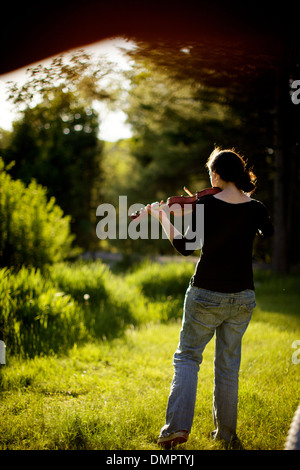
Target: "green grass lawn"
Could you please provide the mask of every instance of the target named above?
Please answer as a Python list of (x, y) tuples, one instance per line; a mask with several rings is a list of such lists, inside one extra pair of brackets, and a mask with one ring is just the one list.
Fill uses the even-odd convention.
[[(0, 434), (0, 449), (40, 449), (159, 450), (156, 440), (163, 424), (168, 394), (173, 373), (172, 357), (177, 345), (181, 321), (172, 320), (128, 327), (122, 337), (98, 341), (93, 340), (74, 347), (64, 354), (34, 357), (30, 359), (9, 358), (7, 365), (1, 367)], [(247, 450), (270, 450), (283, 449), (292, 417), (300, 401), (299, 385), (300, 373), (300, 364), (293, 363), (292, 356), (295, 351), (292, 347), (293, 342), (300, 339), (299, 295), (297, 288), (299, 278), (279, 279), (260, 274), (257, 283), (257, 307), (244, 338), (240, 378), (240, 392), (238, 424), (238, 434)], [(213, 339), (207, 347), (199, 374), (198, 392), (194, 422), (189, 441), (178, 448), (183, 450), (222, 449), (221, 445), (212, 441), (208, 436), (213, 427), (212, 414), (213, 366), (214, 344)]]

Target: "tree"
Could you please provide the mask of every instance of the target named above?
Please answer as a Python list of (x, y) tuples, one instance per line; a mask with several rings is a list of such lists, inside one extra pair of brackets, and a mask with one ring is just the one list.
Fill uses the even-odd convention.
[(12, 171), (13, 178), (19, 178), (27, 184), (34, 178), (41, 184), (47, 187), (49, 197), (55, 197), (64, 212), (72, 216), (71, 227), (77, 238), (77, 243), (86, 249), (98, 243), (95, 232), (95, 211), (101, 180), (101, 157), (103, 144), (98, 140), (99, 116), (93, 106), (95, 100), (114, 100), (114, 93), (108, 81), (103, 85), (101, 81), (107, 78), (111, 65), (105, 61), (94, 63), (89, 55), (77, 52), (67, 63), (62, 56), (54, 59), (49, 67), (38, 66), (29, 70), (29, 78), (24, 85), (19, 87), (11, 83), (9, 99), (21, 109), (21, 119), (15, 123), (9, 144), (3, 153), (6, 162), (15, 161), (15, 165)]
[(62, 211), (53, 198), (47, 201), (46, 189), (33, 181), (26, 187), (22, 181), (12, 179), (5, 169), (3, 160), (0, 158), (0, 208), (1, 212), (0, 229), (0, 266), (12, 266), (19, 268), (22, 264), (38, 268), (42, 268), (46, 265), (65, 259), (72, 254), (71, 245), (73, 237), (70, 233), (70, 217), (64, 216)]
[(58, 87), (50, 102), (44, 101), (31, 108), (27, 108), (23, 113), (23, 118), (14, 124), (10, 145), (6, 150), (4, 154), (6, 162), (15, 161), (15, 165), (10, 172), (15, 179), (20, 179), (28, 185), (33, 177), (39, 183), (47, 188), (48, 197), (54, 197), (65, 213), (72, 216), (71, 227), (79, 245), (86, 248), (90, 245), (94, 232), (92, 227), (94, 223), (92, 205), (93, 193), (100, 177), (100, 160), (102, 148), (97, 136), (98, 130), (98, 115), (90, 107), (77, 104), (73, 93), (65, 92)]
[[(226, 115), (211, 126), (211, 133), (205, 132), (204, 122), (198, 118), (198, 123), (204, 130), (200, 139), (216, 143), (223, 146), (230, 144), (246, 155), (254, 166), (260, 182), (257, 194), (273, 211), (275, 226), (275, 232), (273, 248), (273, 265), (276, 270), (282, 272), (288, 271), (290, 264), (299, 261), (300, 253), (295, 238), (300, 228), (297, 213), (299, 198), (295, 190), (299, 177), (299, 147), (296, 126), (299, 109), (291, 104), (289, 89), (289, 81), (299, 67), (299, 44), (291, 41), (284, 44), (275, 41), (271, 48), (265, 47), (260, 49), (242, 44), (235, 44), (214, 42), (170, 42), (139, 42), (137, 48), (129, 54), (139, 63), (149, 64), (183, 85), (188, 82), (194, 82), (194, 99), (203, 105), (199, 109), (199, 114), (203, 113), (203, 107), (206, 103), (207, 108), (218, 105), (227, 110)], [(188, 122), (188, 129), (193, 129)], [(139, 108), (142, 112), (143, 103)], [(178, 167), (177, 171), (182, 174)]]
[(208, 155), (212, 149), (212, 144), (218, 136), (218, 129), (221, 129), (221, 134), (231, 134), (235, 119), (228, 108), (224, 107), (221, 103), (204, 103), (198, 97), (200, 84), (189, 78), (179, 80), (145, 60), (142, 66), (134, 70), (127, 111), (128, 119), (134, 132), (132, 151), (137, 161), (137, 172), (139, 176), (139, 191), (143, 190), (143, 197), (152, 197), (163, 198), (171, 194), (181, 193), (184, 184), (196, 191), (208, 183), (208, 177), (204, 165)]

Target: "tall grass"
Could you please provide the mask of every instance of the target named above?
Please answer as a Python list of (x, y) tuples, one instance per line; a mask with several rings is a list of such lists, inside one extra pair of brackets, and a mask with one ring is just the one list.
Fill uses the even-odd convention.
[[(2, 416), (0, 430), (0, 449), (159, 449), (155, 440), (164, 421), (165, 409), (173, 372), (172, 357), (178, 342), (183, 296), (194, 267), (191, 263), (172, 263), (164, 265), (148, 262), (115, 276), (101, 263), (77, 263), (73, 264), (60, 264), (53, 266), (44, 277), (39, 271), (23, 270), (17, 273), (7, 270), (0, 271), (1, 318), (10, 336), (6, 336), (8, 350), (7, 365), (0, 369), (0, 412)], [(262, 271), (255, 272), (257, 307), (244, 338), (240, 378), (238, 434), (247, 449), (283, 449), (290, 422), (300, 400), (299, 389), (300, 365), (292, 362), (294, 340), (300, 339), (299, 292), (299, 275), (285, 277)], [(180, 449), (220, 449), (221, 445), (210, 440), (209, 434), (213, 427), (211, 409), (212, 401), (214, 344), (212, 340), (206, 348), (200, 370), (194, 423), (189, 441)], [(16, 346), (14, 355), (10, 343)], [(30, 334), (24, 335), (27, 328)], [(13, 333), (17, 338), (14, 344)]]
[(185, 291), (195, 267), (194, 263), (190, 262), (185, 262), (179, 263), (171, 262), (164, 264), (154, 263), (150, 261), (145, 261), (138, 265), (131, 273), (126, 275), (126, 280), (129, 286), (135, 286), (140, 288), (144, 295), (152, 299), (171, 298), (181, 298)]
[(5, 300), (0, 313), (0, 324), (7, 347), (8, 355), (14, 354), (32, 357), (38, 354), (62, 351), (67, 347), (85, 338), (87, 333), (85, 328), (83, 312), (70, 295), (60, 292), (50, 280), (44, 278), (39, 270), (23, 268), (17, 273), (5, 268), (0, 271), (0, 294)]
[(0, 327), (7, 344), (8, 355), (15, 354), (22, 356), (34, 357), (35, 355), (62, 352), (76, 344), (95, 338), (112, 338), (122, 334), (131, 325), (135, 326), (180, 317), (183, 295), (193, 268), (193, 264), (171, 264), (164, 266), (148, 263), (143, 264), (127, 275), (114, 275), (101, 261), (93, 262), (79, 261), (75, 263), (59, 263), (49, 267), (47, 272), (41, 273), (40, 270), (22, 267), (18, 273), (4, 267), (0, 272), (0, 298), (1, 302)]

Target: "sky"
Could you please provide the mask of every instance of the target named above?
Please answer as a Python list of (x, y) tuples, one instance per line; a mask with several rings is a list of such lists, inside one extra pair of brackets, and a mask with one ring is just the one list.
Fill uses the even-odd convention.
[[(131, 136), (130, 126), (125, 123), (126, 116), (124, 112), (120, 111), (111, 112), (104, 106), (100, 104), (99, 108), (101, 123), (99, 136), (102, 140), (113, 142), (123, 138), (127, 138)], [(0, 75), (0, 128), (7, 130), (12, 130), (12, 121), (16, 120), (16, 113), (12, 104), (7, 102), (7, 81), (13, 81), (20, 84), (27, 80), (26, 72), (27, 68), (38, 64), (29, 64), (28, 66), (6, 74)], [(119, 47), (130, 47), (130, 43), (125, 42), (122, 38), (115, 38), (88, 45), (80, 48), (92, 53), (107, 56), (107, 60), (116, 61), (119, 67), (123, 69), (128, 69), (129, 65), (128, 60), (119, 49)], [(53, 57), (38, 63), (48, 64), (52, 61)]]

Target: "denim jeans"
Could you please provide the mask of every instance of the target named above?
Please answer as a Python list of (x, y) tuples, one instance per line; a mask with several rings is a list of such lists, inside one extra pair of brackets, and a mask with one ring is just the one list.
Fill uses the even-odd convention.
[(166, 436), (180, 430), (186, 430), (190, 432), (193, 421), (197, 389), (198, 373), (203, 356), (203, 351), (216, 332), (215, 343), (214, 376), (213, 411), (214, 422), (216, 429), (212, 434), (216, 438), (221, 438), (228, 442), (236, 435), (238, 395), (238, 384), (241, 355), (241, 341), (251, 318), (255, 304), (255, 294), (253, 290), (246, 290), (235, 293), (219, 293), (195, 287), (189, 286), (185, 296), (183, 318), (179, 344), (174, 356), (174, 373), (166, 413), (166, 422), (161, 431), (160, 436)]

